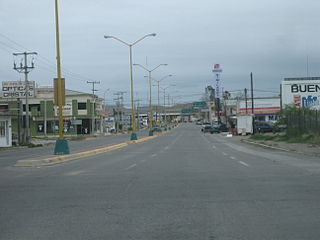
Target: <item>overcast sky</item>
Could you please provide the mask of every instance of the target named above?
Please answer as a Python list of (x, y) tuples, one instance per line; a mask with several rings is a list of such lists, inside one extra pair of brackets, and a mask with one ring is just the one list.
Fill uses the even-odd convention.
[[(223, 69), (221, 87), (225, 90), (233, 91), (250, 87), (250, 72), (254, 72), (256, 95), (275, 96), (281, 80), (286, 77), (320, 76), (319, 70), (320, 42), (319, 19), (320, 1), (312, 0), (229, 0), (224, 1), (208, 0), (86, 0), (60, 0), (61, 53), (62, 57), (63, 75), (66, 79), (67, 88), (89, 92), (91, 87), (85, 82), (89, 79), (102, 82), (97, 86), (100, 97), (108, 87), (113, 91), (107, 93), (108, 103), (114, 100), (112, 94), (116, 91), (126, 91), (126, 102), (129, 103), (129, 78), (128, 47), (112, 39), (104, 39), (103, 35), (112, 35), (131, 43), (147, 33), (157, 33), (156, 37), (146, 38), (133, 48), (133, 61), (152, 68), (162, 63), (169, 64), (154, 71), (153, 77), (159, 79), (169, 74), (175, 75), (163, 81), (163, 85), (176, 84), (169, 92), (180, 102), (198, 100), (206, 85), (214, 85), (215, 80), (212, 71), (212, 64), (219, 63)], [(36, 67), (30, 74), (30, 79), (35, 81), (40, 85), (52, 85), (52, 80), (55, 76), (55, 45), (54, 0), (0, 0), (0, 81), (23, 80), (23, 76), (12, 69), (13, 52), (31, 50), (39, 53), (36, 62)], [(134, 87), (136, 96), (146, 102), (148, 88), (144, 70), (134, 68)]]

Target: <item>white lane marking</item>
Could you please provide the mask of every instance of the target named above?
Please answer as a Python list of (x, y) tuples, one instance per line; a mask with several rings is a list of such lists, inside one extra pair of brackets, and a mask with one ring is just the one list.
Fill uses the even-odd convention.
[(79, 174), (83, 173), (85, 172), (81, 170), (79, 171), (73, 171), (64, 173), (64, 176), (72, 176), (81, 175)]
[(229, 157), (234, 160), (236, 159), (236, 158), (232, 156)]
[(214, 145), (211, 147), (214, 149), (216, 149), (216, 146)]
[(239, 163), (247, 167), (248, 167), (250, 166), (246, 163), (242, 161), (238, 161)]
[(126, 170), (128, 170), (137, 166), (137, 164), (134, 164), (125, 169)]
[(221, 153), (225, 156), (229, 155), (227, 153), (223, 152)]
[(152, 154), (151, 157), (156, 157), (158, 155), (156, 154)]

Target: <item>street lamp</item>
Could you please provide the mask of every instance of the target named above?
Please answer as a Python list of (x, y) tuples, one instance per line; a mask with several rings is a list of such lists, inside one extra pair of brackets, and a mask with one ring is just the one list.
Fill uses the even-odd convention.
[(153, 136), (153, 121), (152, 104), (152, 100), (151, 93), (152, 95), (151, 84), (151, 78), (152, 80), (151, 74), (152, 72), (161, 66), (166, 66), (169, 64), (160, 64), (156, 67), (152, 69), (148, 69), (140, 64), (133, 64), (134, 66), (138, 66), (142, 68), (148, 72), (149, 84), (149, 106), (150, 110), (149, 121), (149, 136)]
[(56, 36), (56, 50), (57, 72), (57, 89), (55, 89), (57, 98), (58, 111), (59, 121), (59, 137), (56, 141), (54, 152), (55, 155), (69, 154), (70, 152), (68, 142), (64, 137), (64, 131), (63, 133), (64, 128), (63, 119), (64, 121), (63, 113), (63, 109), (62, 109), (65, 97), (63, 85), (64, 83), (62, 77), (61, 65), (60, 46), (59, 22), (58, 1), (58, 0), (55, 0), (55, 14)]
[(132, 65), (132, 48), (133, 46), (147, 37), (156, 36), (155, 32), (151, 34), (148, 34), (144, 36), (132, 43), (128, 43), (116, 37), (112, 36), (106, 36), (105, 34), (104, 38), (108, 39), (111, 38), (116, 40), (120, 42), (129, 47), (129, 56), (130, 74), (130, 79), (131, 97), (131, 106), (132, 110), (131, 113), (132, 131), (131, 135), (130, 140), (137, 140), (137, 137), (135, 123), (135, 119), (134, 100), (133, 82)]
[(153, 79), (156, 83), (157, 81), (158, 93), (158, 105), (157, 109), (158, 107), (157, 112), (157, 123), (160, 127), (160, 82), (169, 77), (170, 77), (174, 76), (170, 74), (171, 75), (167, 75), (162, 78), (159, 80)]
[(159, 87), (163, 90), (164, 94), (164, 118), (165, 128), (165, 132), (167, 129), (167, 125), (166, 110), (166, 99), (165, 101), (166, 96), (165, 91), (166, 93), (166, 89), (170, 88), (168, 87), (176, 86), (175, 84), (170, 84), (169, 86), (162, 88), (163, 87)]

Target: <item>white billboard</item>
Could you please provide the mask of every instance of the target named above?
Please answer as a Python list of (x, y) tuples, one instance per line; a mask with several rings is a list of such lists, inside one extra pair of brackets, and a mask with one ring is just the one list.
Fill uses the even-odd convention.
[(293, 104), (297, 107), (300, 108), (304, 107), (314, 109), (320, 109), (320, 78), (285, 78), (282, 84), (282, 105), (284, 106), (289, 104)]
[(27, 84), (26, 83), (25, 81), (5, 81), (3, 82), (2, 83), (2, 90), (1, 94), (2, 98), (24, 98), (26, 97), (26, 93), (28, 93), (28, 97), (33, 98), (35, 97), (35, 82), (33, 81), (29, 81), (28, 84), (28, 88), (26, 89)]

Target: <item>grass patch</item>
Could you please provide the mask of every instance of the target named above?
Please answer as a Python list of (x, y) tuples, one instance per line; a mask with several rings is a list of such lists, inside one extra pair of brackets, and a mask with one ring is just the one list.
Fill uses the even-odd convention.
[(274, 141), (278, 142), (297, 143), (302, 143), (316, 145), (320, 145), (320, 136), (317, 136), (313, 134), (305, 134), (301, 136), (297, 136), (281, 135), (269, 135), (257, 134), (252, 136), (249, 138), (253, 140), (266, 141)]
[(249, 139), (256, 140), (266, 141), (271, 140), (276, 140), (274, 139), (278, 137), (278, 135), (268, 135), (258, 134), (254, 134), (256, 135), (251, 135), (249, 138)]

